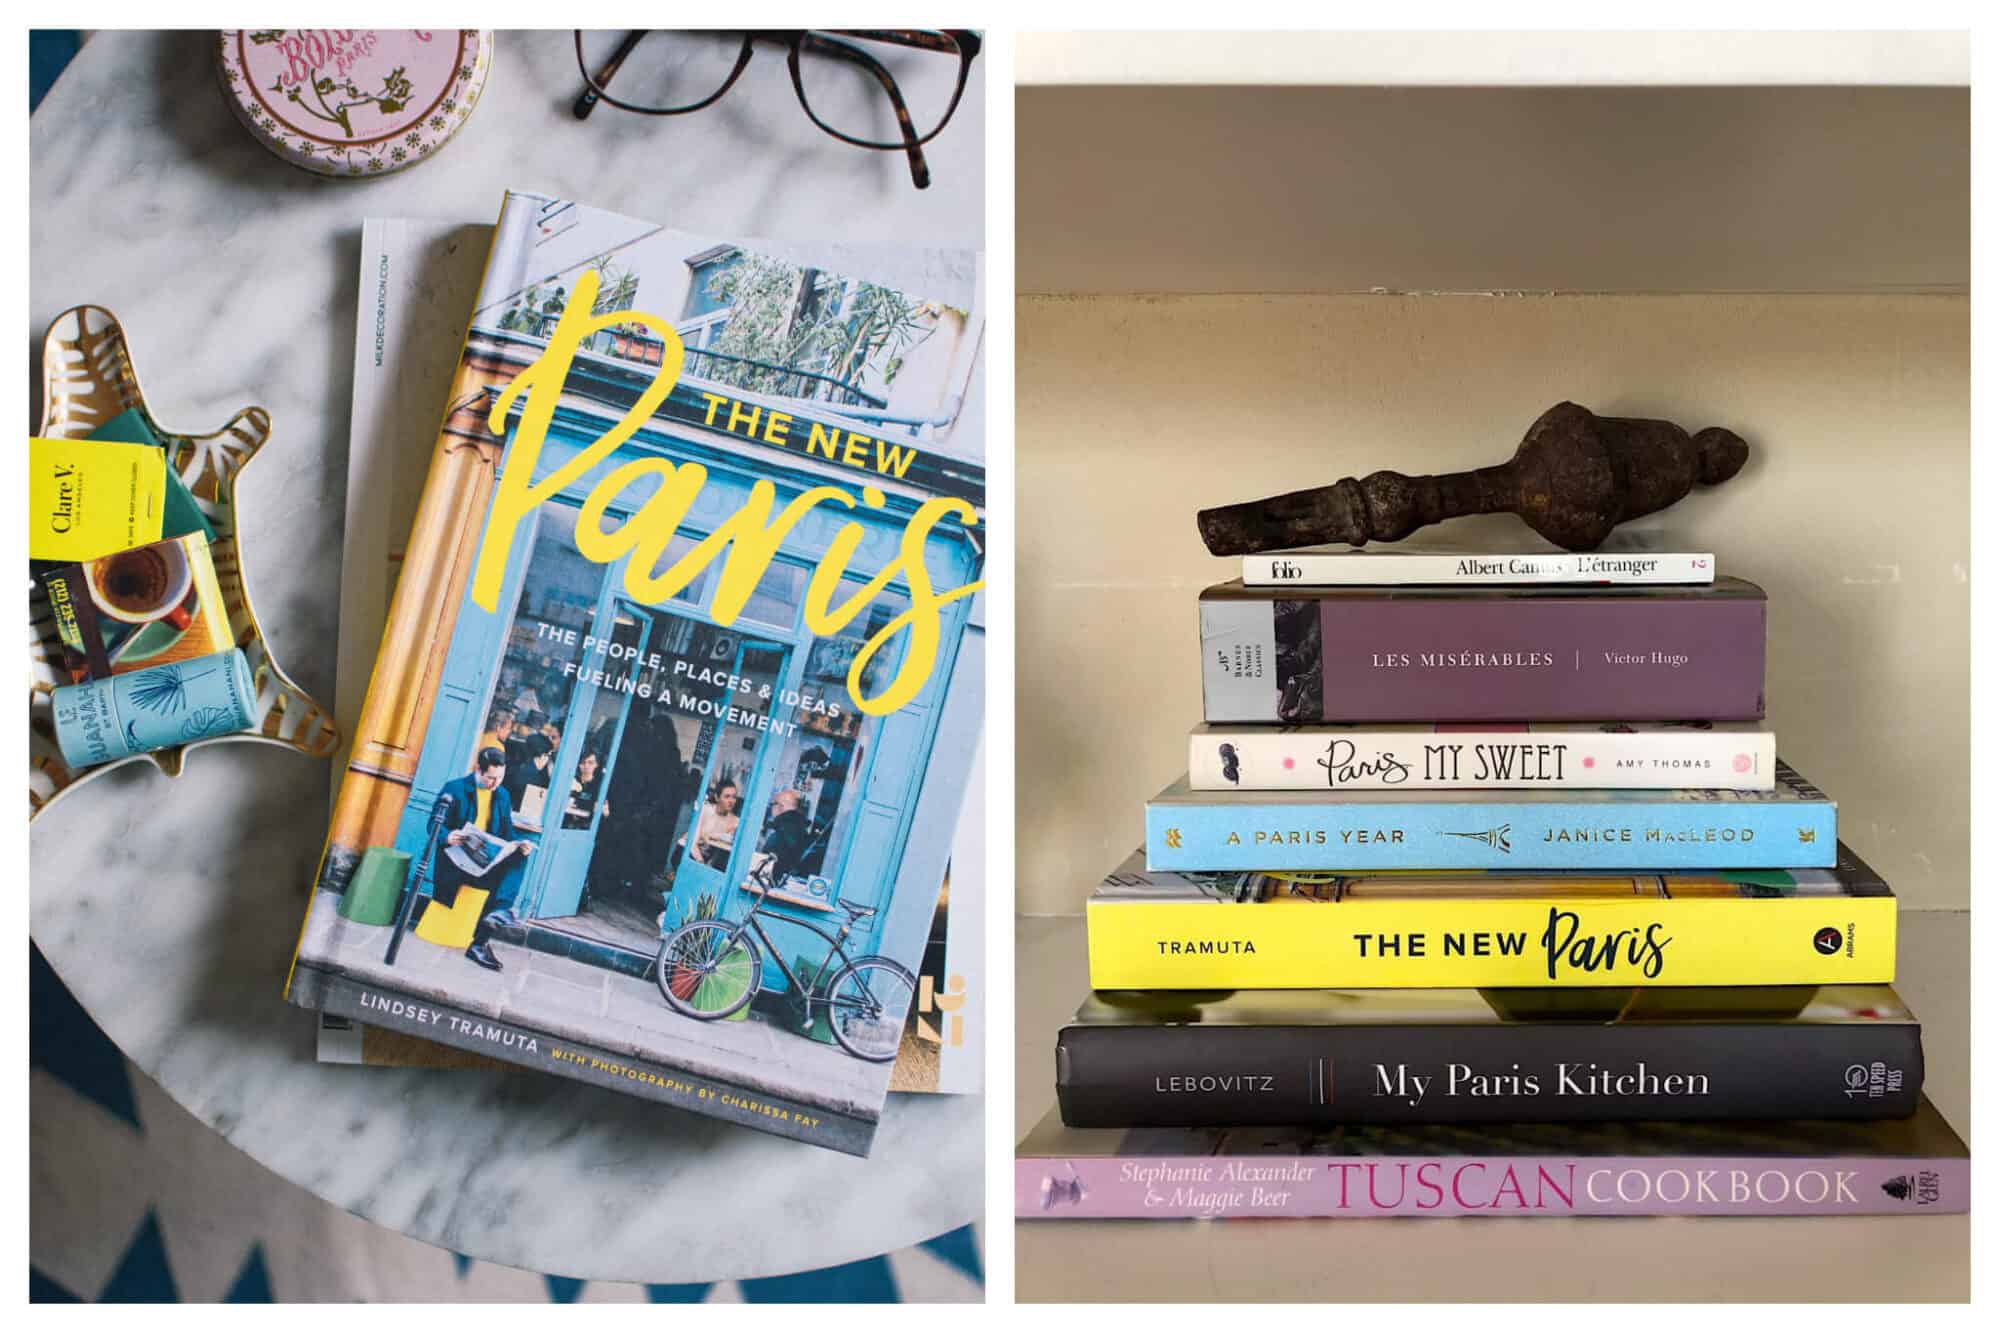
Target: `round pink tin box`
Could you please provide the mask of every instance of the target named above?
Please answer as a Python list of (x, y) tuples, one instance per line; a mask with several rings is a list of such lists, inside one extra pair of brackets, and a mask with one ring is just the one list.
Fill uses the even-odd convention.
[(273, 29), (220, 31), (217, 69), (223, 89), (238, 118), (265, 147), (297, 167), (332, 177), (373, 177), (397, 171), (427, 159), (447, 143), (471, 114), (490, 71), (493, 42), (491, 30), (389, 30)]

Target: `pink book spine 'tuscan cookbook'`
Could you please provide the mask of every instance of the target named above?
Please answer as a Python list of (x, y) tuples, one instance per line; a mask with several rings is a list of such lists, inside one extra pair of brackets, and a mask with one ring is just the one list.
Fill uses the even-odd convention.
[(1017, 1148), (1015, 1200), (1018, 1219), (1744, 1215), (1913, 1215), (1969, 1212), (1969, 1150), (1929, 1099), (1922, 1098), (1914, 1115), (1894, 1119), (1442, 1125), (1097, 1130), (1068, 1127), (1052, 1109)]
[(1079, 1161), (1045, 1158), (1017, 1158), (1016, 1217), (1022, 1219), (1102, 1218), (1272, 1218), (1517, 1216), (1796, 1215), (1959, 1213), (1970, 1211), (1968, 1159), (1907, 1159), (1688, 1157), (1589, 1158), (1549, 1155), (1490, 1158), (1125, 1157)]

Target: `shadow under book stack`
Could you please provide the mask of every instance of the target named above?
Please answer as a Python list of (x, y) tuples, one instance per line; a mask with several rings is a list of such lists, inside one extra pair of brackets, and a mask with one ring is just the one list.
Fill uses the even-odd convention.
[(1057, 1106), (1017, 1151), (1017, 1215), (1024, 1218), (1657, 1214), (1851, 1214), (1967, 1211), (1968, 1150), (1924, 1096), (1919, 1023), (1895, 993), (1896, 902), (1888, 886), (1838, 837), (1834, 801), (1779, 759), (1764, 717), (1766, 594), (1701, 555), (1293, 553), (1244, 557), (1243, 577), (1204, 591), (1199, 604), (1206, 722), (1189, 736), (1189, 771), (1147, 804), (1145, 846), (1105, 878), (1087, 906), (1091, 994), (1057, 1042)]

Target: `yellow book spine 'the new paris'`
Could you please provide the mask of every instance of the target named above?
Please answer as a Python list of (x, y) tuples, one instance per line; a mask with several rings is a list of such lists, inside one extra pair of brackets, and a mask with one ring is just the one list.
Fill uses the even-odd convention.
[(1896, 898), (1834, 895), (1787, 898), (1560, 898), (1537, 901), (1479, 899), (1248, 903), (1097, 901), (1088, 906), (1090, 978), (1093, 989), (1375, 988), (1787, 985), (1891, 982), (1895, 977)]

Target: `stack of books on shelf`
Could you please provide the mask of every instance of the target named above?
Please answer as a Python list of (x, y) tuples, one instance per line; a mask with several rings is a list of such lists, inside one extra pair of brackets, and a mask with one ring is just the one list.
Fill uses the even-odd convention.
[(1967, 1210), (1967, 1149), (1924, 1096), (1919, 1023), (1894, 990), (1897, 900), (1838, 834), (1834, 800), (1781, 760), (1764, 718), (1766, 594), (1703, 556), (1295, 554), (1245, 557), (1243, 579), (1205, 590), (1199, 603), (1206, 722), (1189, 736), (1189, 771), (1147, 804), (1144, 847), (1106, 877), (1087, 907), (1091, 994), (1057, 1042), (1057, 1107), (1020, 1145), (1018, 1217), (1931, 1213)]

